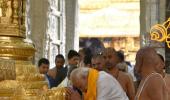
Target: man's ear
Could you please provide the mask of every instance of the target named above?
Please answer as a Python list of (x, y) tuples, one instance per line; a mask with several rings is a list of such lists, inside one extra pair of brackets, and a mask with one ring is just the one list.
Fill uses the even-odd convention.
[(165, 63), (163, 62), (161, 62), (160, 65), (162, 69), (165, 69)]

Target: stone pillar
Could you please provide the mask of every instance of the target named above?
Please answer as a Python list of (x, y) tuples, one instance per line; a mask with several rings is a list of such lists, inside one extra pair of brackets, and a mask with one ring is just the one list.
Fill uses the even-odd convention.
[(36, 50), (35, 57), (35, 62), (37, 63), (39, 59), (43, 57), (43, 53), (44, 47), (43, 49), (45, 42), (44, 44), (45, 40), (44, 41), (45, 37), (45, 36), (47, 24), (47, 18), (48, 4), (48, 0), (30, 0), (30, 10), (29, 15), (30, 13), (29, 17), (30, 15), (30, 26), (31, 32), (30, 37), (32, 40)]
[(68, 52), (70, 49), (79, 49), (76, 47), (80, 46), (78, 44), (79, 41), (79, 37), (78, 34), (76, 30), (77, 22), (78, 19), (77, 18), (78, 0), (65, 0), (65, 5), (66, 9), (65, 7), (66, 19), (66, 56)]
[(165, 55), (164, 52), (165, 54), (164, 48), (164, 44), (162, 43), (157, 42), (153, 42), (150, 40), (150, 36), (149, 33), (152, 26), (159, 23), (163, 23), (165, 20), (165, 7), (166, 1), (164, 0), (140, 0), (140, 13), (141, 11), (140, 18), (140, 29), (141, 43), (141, 47), (146, 46), (152, 46), (156, 48), (156, 50), (164, 56)]
[[(169, 0), (140, 0), (141, 12), (140, 18), (140, 22), (141, 28), (140, 26), (141, 32), (141, 45), (142, 47), (147, 45), (155, 47), (158, 52), (162, 54), (165, 58), (168, 58), (166, 53), (166, 56), (165, 55), (165, 50), (166, 50), (167, 53), (167, 50), (169, 50), (170, 51), (169, 49), (165, 49), (166, 48), (167, 48), (166, 44), (164, 43), (157, 42), (153, 41), (150, 40), (150, 36), (149, 33), (152, 26), (159, 23), (160, 24), (164, 24), (162, 23), (166, 20), (165, 16), (166, 8), (167, 1), (170, 2)], [(170, 72), (170, 68), (166, 67), (166, 71), (169, 72)], [(167, 66), (169, 66), (167, 62), (166, 65)]]
[[(141, 40), (144, 40), (142, 41), (141, 41), (141, 45), (142, 47), (149, 44), (150, 43), (148, 43), (150, 38), (146, 37), (150, 35), (147, 34), (150, 32), (150, 28), (154, 25), (159, 23), (163, 23), (165, 20), (165, 0), (140, 0), (140, 13), (141, 11), (140, 18), (140, 26)], [(147, 39), (148, 41), (145, 40)]]
[[(166, 72), (169, 73), (170, 73), (170, 48), (167, 47), (166, 42), (165, 45), (165, 58), (166, 68)], [(166, 21), (170, 16), (170, 1), (168, 0), (166, 0)], [(170, 29), (168, 29), (168, 34), (170, 34)]]

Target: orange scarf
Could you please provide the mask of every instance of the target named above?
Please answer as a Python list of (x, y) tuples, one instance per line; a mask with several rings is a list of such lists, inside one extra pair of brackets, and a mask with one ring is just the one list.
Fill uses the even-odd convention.
[(99, 74), (99, 72), (98, 71), (94, 69), (90, 69), (89, 71), (88, 80), (88, 84), (87, 91), (84, 95), (84, 100), (96, 100), (97, 92), (97, 82)]

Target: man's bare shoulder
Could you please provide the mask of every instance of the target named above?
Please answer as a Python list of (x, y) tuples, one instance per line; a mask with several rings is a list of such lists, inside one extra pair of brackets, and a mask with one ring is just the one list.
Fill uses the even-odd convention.
[(128, 73), (120, 71), (120, 75), (123, 79), (127, 80), (131, 80), (132, 76)]
[(151, 76), (147, 82), (146, 85), (145, 93), (147, 93), (148, 97), (152, 99), (150, 100), (167, 100), (167, 94), (166, 85), (164, 80), (162, 76), (158, 74), (154, 74), (156, 75)]
[(149, 78), (149, 80), (147, 82), (147, 87), (146, 87), (148, 91), (153, 91), (158, 90), (164, 87), (165, 86), (165, 82), (162, 76), (158, 74), (155, 75)]
[(170, 86), (170, 74), (166, 74), (164, 79), (165, 79), (167, 85)]
[(154, 74), (156, 75), (152, 75), (149, 80), (152, 84), (152, 82), (157, 82), (159, 80), (158, 84), (159, 83), (164, 83), (164, 81), (163, 77), (159, 74)]
[(170, 77), (170, 74), (166, 73), (166, 76), (169, 77)]
[(170, 74), (166, 74), (165, 77), (165, 79), (170, 81)]

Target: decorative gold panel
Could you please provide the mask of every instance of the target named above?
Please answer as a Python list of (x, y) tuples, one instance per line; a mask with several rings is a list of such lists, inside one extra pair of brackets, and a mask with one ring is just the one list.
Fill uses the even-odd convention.
[[(32, 43), (28, 43), (25, 39), (25, 18), (26, 0), (0, 0), (0, 74), (0, 100), (65, 100), (65, 88), (57, 88), (54, 90), (48, 90), (47, 82), (45, 80), (45, 76), (40, 74), (34, 64), (33, 66), (31, 62), (33, 55), (34, 57), (35, 49)], [(54, 98), (52, 99), (49, 98)]]
[(25, 4), (26, 0), (0, 0), (0, 35), (7, 36), (14, 36), (25, 37)]

